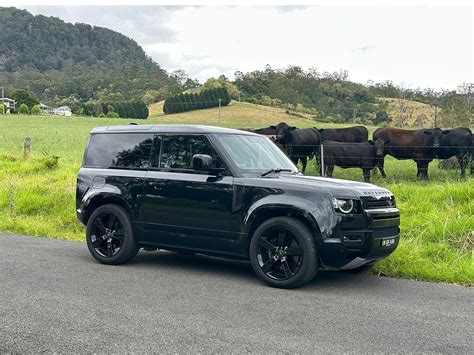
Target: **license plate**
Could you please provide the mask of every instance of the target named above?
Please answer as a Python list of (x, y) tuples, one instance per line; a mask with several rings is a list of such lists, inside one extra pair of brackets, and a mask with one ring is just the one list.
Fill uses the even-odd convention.
[(381, 246), (384, 247), (389, 247), (394, 245), (395, 243), (395, 238), (390, 238), (392, 239), (385, 239), (381, 240)]

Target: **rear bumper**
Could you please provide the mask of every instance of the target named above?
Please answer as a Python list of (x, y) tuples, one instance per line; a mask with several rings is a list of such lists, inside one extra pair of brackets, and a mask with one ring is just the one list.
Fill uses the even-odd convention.
[(337, 229), (333, 232), (333, 237), (323, 240), (321, 247), (320, 255), (322, 266), (327, 269), (340, 270), (356, 268), (366, 264), (370, 264), (380, 260), (388, 256), (397, 248), (399, 242), (400, 228), (399, 230), (400, 219), (399, 210), (395, 208), (367, 210), (361, 215), (356, 215), (344, 216)]
[(76, 216), (79, 221), (79, 222), (84, 223), (84, 211), (82, 209), (78, 208), (76, 210)]

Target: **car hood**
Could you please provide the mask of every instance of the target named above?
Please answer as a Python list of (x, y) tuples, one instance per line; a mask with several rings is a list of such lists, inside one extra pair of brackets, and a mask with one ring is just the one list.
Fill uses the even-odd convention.
[(344, 198), (345, 197), (349, 198), (367, 196), (372, 196), (376, 197), (383, 196), (391, 196), (392, 194), (389, 190), (369, 183), (359, 182), (339, 179), (299, 175), (276, 174), (262, 178), (258, 178), (262, 184), (267, 184), (287, 189), (307, 191), (318, 191), (332, 196)]

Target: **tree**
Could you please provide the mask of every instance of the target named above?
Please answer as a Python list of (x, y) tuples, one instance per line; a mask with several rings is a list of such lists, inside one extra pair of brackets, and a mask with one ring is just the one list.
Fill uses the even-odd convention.
[(161, 100), (160, 96), (160, 92), (157, 90), (147, 90), (143, 96), (142, 100), (148, 105), (157, 102)]
[(36, 105), (32, 107), (31, 112), (32, 115), (38, 115), (42, 112), (41, 111), (40, 105)]
[(35, 105), (39, 104), (39, 102), (32, 94), (27, 91), (23, 89), (15, 89), (11, 94), (11, 98), (15, 100), (19, 108), (22, 104), (24, 104), (30, 109)]
[(96, 101), (96, 102), (93, 103), (92, 111), (94, 116), (96, 117), (100, 117), (101, 114), (103, 114), (103, 111), (101, 103)]
[(22, 114), (30, 114), (30, 110), (28, 106), (24, 103), (22, 103), (19, 107), (19, 113)]

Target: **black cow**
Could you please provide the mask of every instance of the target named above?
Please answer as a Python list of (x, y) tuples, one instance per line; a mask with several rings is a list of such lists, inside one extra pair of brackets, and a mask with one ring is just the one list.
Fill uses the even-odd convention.
[(304, 173), (307, 165), (307, 159), (313, 155), (318, 156), (320, 147), (320, 132), (315, 128), (306, 128), (298, 129), (297, 127), (293, 127), (283, 122), (282, 122), (275, 126), (270, 126), (270, 128), (275, 128), (276, 132), (277, 142), (281, 144), (292, 161), (296, 164), (301, 160), (303, 173)]
[(338, 166), (342, 168), (361, 168), (363, 172), (364, 182), (370, 182), (370, 171), (379, 164), (379, 160), (384, 158), (384, 145), (389, 144), (391, 141), (384, 141), (378, 138), (375, 142), (371, 141), (359, 143), (349, 143), (333, 141), (326, 141), (322, 142), (323, 148), (324, 146), (322, 159), (324, 162), (325, 172), (328, 177), (332, 177), (334, 166)]
[[(465, 168), (469, 163), (471, 152), (472, 131), (469, 128), (460, 127), (447, 130), (442, 130), (443, 134), (441, 138), (440, 146), (433, 149), (433, 157), (440, 159), (447, 159), (451, 157), (456, 156), (458, 160), (461, 171), (461, 176), (465, 176)], [(471, 172), (472, 170), (472, 164), (471, 166)]]
[(368, 131), (366, 127), (362, 126), (352, 126), (354, 127), (340, 128), (327, 128), (317, 129), (320, 133), (322, 142), (328, 140), (342, 142), (368, 142)]
[[(433, 159), (434, 149), (440, 147), (443, 134), (442, 130), (438, 128), (430, 129), (409, 130), (386, 127), (376, 129), (373, 135), (373, 141), (380, 139), (391, 142), (385, 146), (384, 155), (390, 155), (398, 159), (413, 159), (417, 164), (417, 177), (424, 179), (428, 179), (428, 168), (429, 164)], [(384, 169), (384, 159), (381, 159), (378, 167), (383, 178), (386, 177)]]

